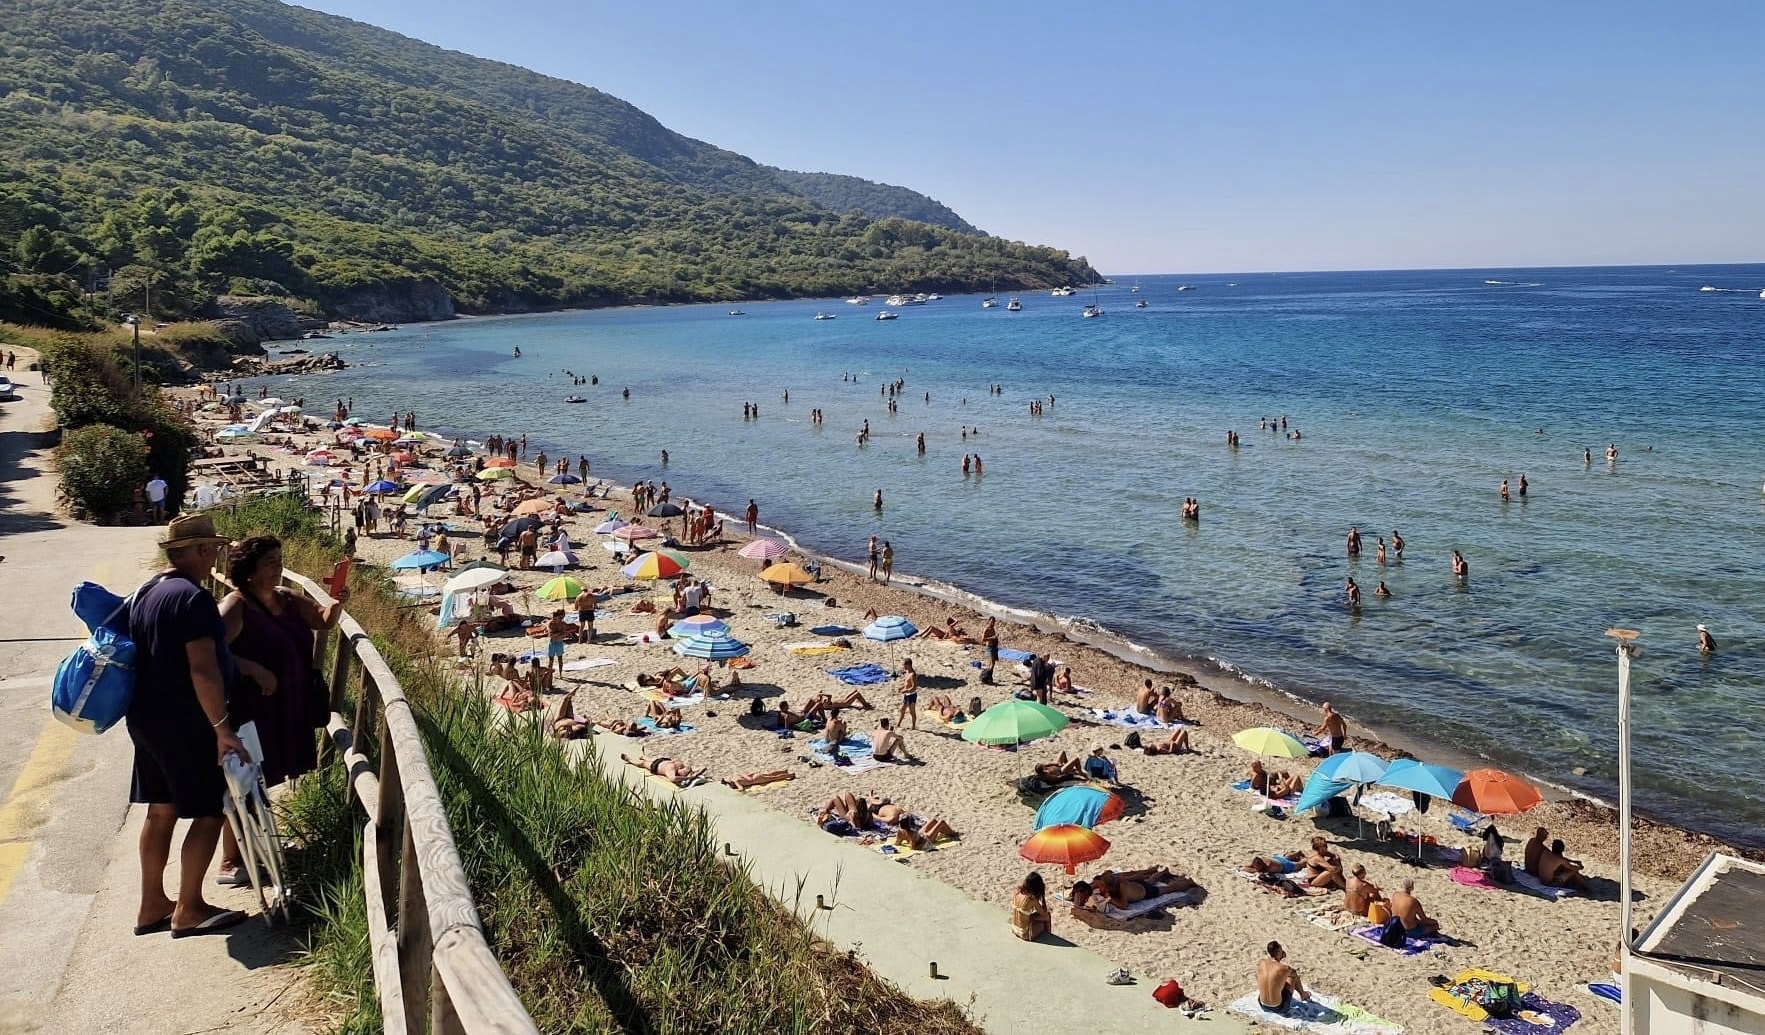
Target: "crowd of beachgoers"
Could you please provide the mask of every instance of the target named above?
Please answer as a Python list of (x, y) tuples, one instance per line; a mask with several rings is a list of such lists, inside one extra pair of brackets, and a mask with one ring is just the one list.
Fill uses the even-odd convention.
[[(598, 481), (586, 455), (548, 456), (505, 429), (481, 443), (427, 434), (411, 412), (374, 424), (351, 415), (351, 399), (293, 410), (254, 386), (208, 387), (186, 399), (208, 435), (258, 412), (283, 411), (248, 435), (226, 435), (211, 448), (252, 455), (303, 480), (314, 504), (333, 513), (360, 563), (388, 569), (415, 608), (437, 613), (437, 636), (468, 678), (513, 716), (543, 723), (560, 741), (581, 737), (693, 795), (745, 793), (876, 856), (876, 865), (907, 865), (1000, 907), (1000, 925), (1066, 939), (1115, 960), (1148, 987), (1176, 977), (1187, 996), (1220, 1010), (1293, 991), (1295, 1016), (1332, 1002), (1359, 1030), (1465, 1031), (1478, 1008), (1463, 1001), (1503, 993), (1474, 970), (1509, 976), (1529, 988), (1534, 1016), (1616, 1031), (1618, 1010), (1589, 986), (1610, 982), (1619, 920), (1615, 830), (1609, 809), (1551, 795), (1521, 814), (1482, 816), (1442, 801), (1369, 785), (1357, 802), (1294, 815), (1295, 797), (1332, 752), (1398, 757), (1349, 714), (1289, 714), (1223, 695), (1206, 672), (1149, 671), (1095, 648), (922, 593), (891, 556), (894, 578), (826, 563), (763, 533), (764, 500), (701, 501), (659, 477), (630, 488)], [(1102, 806), (1088, 818), (1108, 847), (1072, 869), (1022, 856), (1049, 796), (1076, 786)], [(1647, 822), (1638, 827), (1637, 922), (1644, 922), (1714, 841)], [(1021, 744), (975, 744), (963, 731), (1013, 702), (1058, 712), (1057, 721)], [(1296, 758), (1270, 746), (1276, 732), (1305, 747)], [(900, 617), (916, 632), (865, 634)], [(690, 638), (704, 659), (675, 650)]]

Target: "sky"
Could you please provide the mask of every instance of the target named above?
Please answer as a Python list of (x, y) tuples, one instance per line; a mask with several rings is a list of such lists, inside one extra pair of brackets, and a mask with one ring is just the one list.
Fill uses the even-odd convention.
[(1258, 2), (1073, 4), (1037, 1), (886, 4), (677, 2), (652, 4), (527, 0), (302, 0), (305, 6), (358, 19), (436, 44), (594, 86), (636, 105), (674, 130), (783, 168), (844, 173), (910, 187), (939, 200), (988, 233), (1085, 254), (1105, 274), (1732, 262), (1765, 261), (1765, 4), (1755, 2), (1482, 4)]

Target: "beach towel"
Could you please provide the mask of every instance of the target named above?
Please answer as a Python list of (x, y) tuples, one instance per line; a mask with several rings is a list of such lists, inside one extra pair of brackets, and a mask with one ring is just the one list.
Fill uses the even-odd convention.
[(920, 848), (896, 844), (892, 839), (877, 846), (878, 853), (901, 863), (916, 855), (931, 851), (941, 850), (959, 843), (958, 838), (946, 837)]
[(607, 658), (597, 658), (595, 659), (581, 659), (573, 661), (567, 661), (563, 667), (564, 671), (569, 672), (591, 670), (596, 668), (613, 666), (617, 664), (615, 660)]
[(651, 701), (664, 704), (673, 707), (702, 704), (706, 696), (702, 693), (685, 696), (670, 696), (660, 689), (647, 688), (642, 691), (642, 696)]
[(637, 720), (636, 724), (653, 734), (674, 735), (683, 735), (694, 731), (695, 727), (684, 723), (676, 728), (670, 729), (659, 726), (654, 718), (646, 716)]
[[(1117, 907), (1106, 901), (1101, 901), (1097, 906), (1086, 906), (1087, 910), (1112, 919), (1125, 920), (1140, 918), (1166, 906), (1190, 905), (1192, 901), (1190, 892), (1180, 891), (1141, 900), (1124, 907)], [(1059, 893), (1059, 898), (1070, 903), (1070, 898), (1064, 893)]]
[[(645, 779), (670, 792), (674, 792), (684, 788), (656, 774), (646, 774)], [(689, 787), (696, 786), (708, 782), (705, 778), (698, 778), (687, 782), (684, 786)]]
[(888, 671), (880, 665), (873, 663), (865, 663), (828, 670), (828, 674), (844, 683), (851, 685), (873, 685), (885, 682), (889, 677)]
[(1484, 823), (1488, 822), (1489, 817), (1483, 814), (1460, 811), (1448, 816), (1448, 822), (1458, 830), (1469, 833), (1475, 828)]
[(1615, 1004), (1622, 1004), (1622, 992), (1619, 985), (1610, 983), (1590, 983), (1585, 986), (1589, 992), (1599, 998)]
[(784, 647), (788, 652), (798, 657), (806, 657), (841, 652), (850, 648), (833, 644), (794, 644)]
[(794, 775), (791, 779), (775, 781), (767, 783), (754, 785), (737, 789), (742, 793), (749, 794), (758, 793), (784, 786), (794, 780)]
[(999, 649), (999, 658), (1004, 661), (1017, 662), (1026, 661), (1033, 656), (1032, 652), (1006, 648)]
[(858, 630), (834, 624), (816, 626), (809, 631), (814, 634), (825, 636), (846, 636), (853, 635)]
[(1354, 937), (1378, 947), (1407, 956), (1418, 954), (1436, 946), (1448, 944), (1448, 940), (1440, 935), (1420, 939), (1406, 936), (1404, 945), (1400, 948), (1386, 945), (1380, 940), (1381, 925), (1366, 924), (1352, 929), (1349, 933)]
[(812, 740), (809, 745), (813, 757), (824, 765), (855, 773), (871, 771), (892, 764), (874, 759), (872, 743), (865, 734), (852, 734), (840, 742), (839, 749), (846, 759), (844, 764), (836, 763), (830, 746), (824, 738)]
[[(1332, 889), (1311, 887), (1294, 880), (1291, 876), (1275, 875), (1273, 880), (1265, 880), (1269, 875), (1252, 873), (1233, 866), (1231, 872), (1262, 890), (1286, 899), (1310, 897), (1329, 894)], [(1296, 896), (1288, 892), (1295, 889), (1300, 893)]]
[(1516, 982), (1508, 975), (1477, 968), (1472, 968), (1461, 972), (1452, 979), (1450, 986), (1432, 988), (1428, 994), (1431, 1000), (1472, 1020), (1481, 1022), (1490, 1020), (1488, 1013), (1481, 1003), (1486, 1000), (1491, 984), (1514, 984), (1523, 995), (1531, 990), (1524, 982)]
[(1346, 908), (1338, 905), (1332, 905), (1309, 911), (1305, 914), (1309, 922), (1324, 929), (1341, 933), (1348, 933), (1356, 927), (1366, 923), (1366, 917), (1355, 914)]
[(1357, 803), (1360, 807), (1383, 813), (1394, 818), (1415, 811), (1414, 801), (1407, 796), (1388, 791), (1380, 791), (1363, 794)]
[(1091, 718), (1101, 722), (1133, 729), (1177, 729), (1192, 726), (1188, 722), (1162, 723), (1153, 716), (1130, 709), (1107, 709), (1091, 708), (1086, 710)]
[(1534, 992), (1527, 992), (1521, 996), (1521, 1009), (1510, 1017), (1501, 1019), (1489, 1018), (1484, 1029), (1508, 1035), (1556, 1035), (1570, 1027), (1581, 1018), (1580, 1011), (1571, 1006), (1548, 1000)]
[(1448, 875), (1456, 884), (1486, 890), (1503, 890), (1532, 895), (1554, 901), (1576, 894), (1574, 889), (1547, 885), (1534, 876), (1517, 868), (1513, 870), (1514, 885), (1510, 886), (1496, 883), (1482, 871), (1458, 865)]
[(1263, 1010), (1254, 991), (1229, 1004), (1229, 1010), (1264, 1023), (1290, 1030), (1329, 1033), (1336, 1035), (1402, 1035), (1402, 1027), (1332, 996), (1313, 993), (1310, 1001), (1295, 1000), (1286, 1015)]

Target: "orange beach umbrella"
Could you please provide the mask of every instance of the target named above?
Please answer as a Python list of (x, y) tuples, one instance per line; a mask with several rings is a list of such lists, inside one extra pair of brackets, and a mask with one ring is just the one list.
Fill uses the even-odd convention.
[(517, 461), (504, 457), (495, 457), (486, 461), (485, 468), (513, 468), (517, 466)]
[(1452, 796), (1454, 804), (1488, 815), (1521, 813), (1541, 803), (1542, 797), (1539, 791), (1523, 779), (1500, 770), (1486, 768), (1468, 772)]
[(765, 568), (759, 576), (762, 580), (775, 585), (789, 586), (811, 584), (816, 577), (794, 563), (783, 562)]
[(391, 441), (395, 440), (399, 437), (399, 433), (389, 428), (381, 427), (368, 428), (364, 433), (365, 437), (378, 441)]
[(1100, 859), (1110, 847), (1110, 842), (1088, 828), (1074, 824), (1060, 824), (1043, 828), (1021, 846), (1018, 855), (1032, 863), (1061, 865), (1069, 876), (1075, 874), (1079, 864)]

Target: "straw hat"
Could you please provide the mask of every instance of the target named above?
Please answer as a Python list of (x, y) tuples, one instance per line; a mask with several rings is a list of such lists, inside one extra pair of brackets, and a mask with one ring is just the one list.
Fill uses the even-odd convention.
[(159, 541), (160, 546), (167, 549), (205, 544), (225, 544), (230, 541), (227, 537), (218, 535), (211, 516), (204, 514), (194, 514), (174, 518), (168, 525), (164, 534)]

